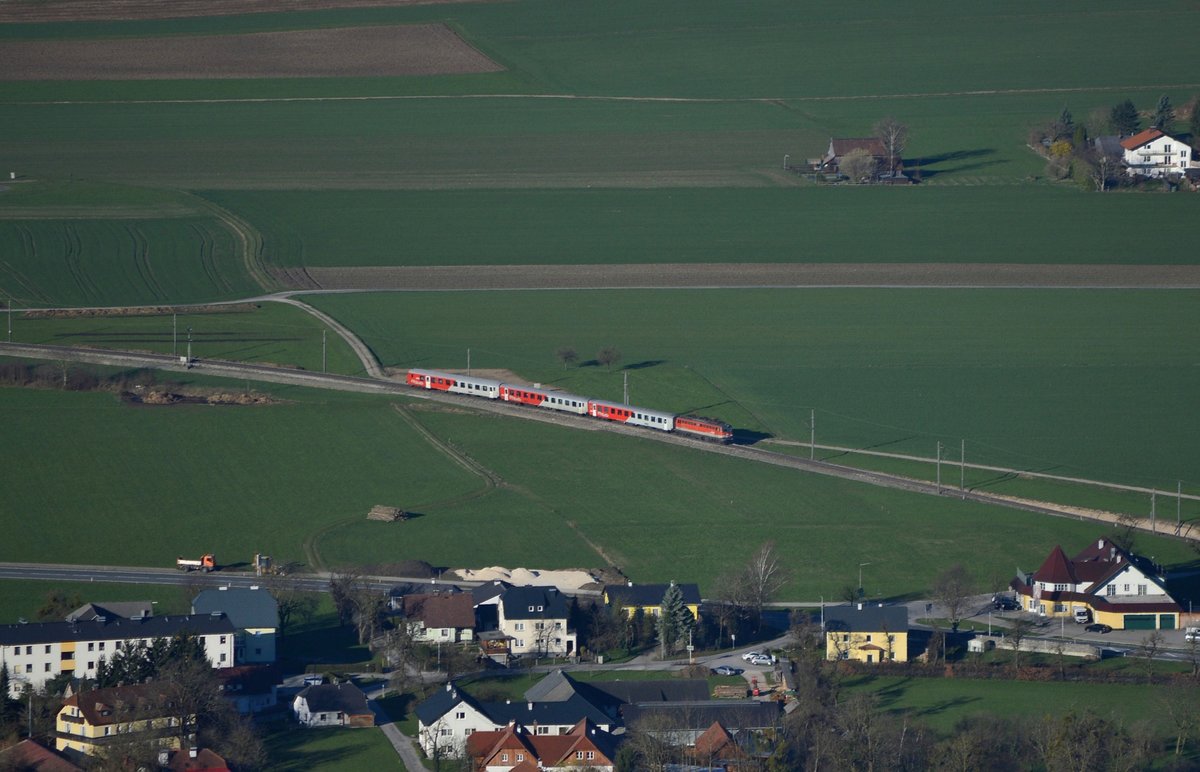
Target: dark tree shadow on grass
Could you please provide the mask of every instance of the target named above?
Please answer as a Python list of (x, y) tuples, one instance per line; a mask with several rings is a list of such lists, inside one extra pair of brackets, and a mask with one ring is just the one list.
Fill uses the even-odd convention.
[(967, 171), (1004, 163), (1000, 160), (969, 163), (940, 168), (930, 168), (942, 164), (976, 159), (986, 156), (993, 155), (996, 151), (990, 148), (975, 149), (954, 151), (917, 158), (908, 158), (904, 159), (906, 173), (914, 175), (919, 171), (922, 180), (926, 180), (945, 173)]
[(646, 360), (644, 361), (627, 365), (621, 369), (628, 370), (639, 370), (654, 367), (666, 363), (666, 360)]

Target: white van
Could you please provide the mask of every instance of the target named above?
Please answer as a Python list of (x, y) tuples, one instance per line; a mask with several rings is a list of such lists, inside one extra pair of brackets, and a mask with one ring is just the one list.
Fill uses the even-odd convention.
[(1085, 607), (1076, 607), (1073, 612), (1074, 622), (1081, 624), (1088, 624), (1091, 620), (1091, 613), (1089, 609)]

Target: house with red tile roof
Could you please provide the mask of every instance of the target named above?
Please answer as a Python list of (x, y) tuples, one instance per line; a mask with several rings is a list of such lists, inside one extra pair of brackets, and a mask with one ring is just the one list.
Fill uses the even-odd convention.
[(706, 731), (697, 738), (693, 746), (689, 751), (689, 755), (695, 763), (710, 766), (719, 761), (739, 760), (748, 758), (748, 754), (740, 747), (731, 733), (718, 721), (713, 723)]
[(81, 772), (81, 767), (32, 740), (27, 739), (0, 751), (0, 769), (25, 770), (29, 772)]
[(500, 730), (476, 732), (467, 738), (467, 751), (477, 770), (489, 772), (510, 772), (527, 768), (537, 770), (569, 770), (583, 768), (600, 772), (610, 772), (614, 769), (617, 741), (615, 737), (586, 719), (582, 719), (566, 733), (555, 735), (537, 734), (514, 722)]
[(1119, 141), (1123, 152), (1123, 160), (1130, 175), (1159, 178), (1174, 174), (1183, 175), (1192, 165), (1192, 148), (1185, 143), (1168, 135), (1156, 128), (1151, 128)]
[(1018, 576), (1011, 583), (1024, 610), (1048, 617), (1074, 617), (1077, 609), (1086, 610), (1093, 621), (1110, 625), (1115, 629), (1175, 629), (1181, 626), (1182, 607), (1170, 594), (1151, 562), (1124, 550), (1102, 536), (1070, 559), (1060, 546), (1055, 546), (1035, 572)]

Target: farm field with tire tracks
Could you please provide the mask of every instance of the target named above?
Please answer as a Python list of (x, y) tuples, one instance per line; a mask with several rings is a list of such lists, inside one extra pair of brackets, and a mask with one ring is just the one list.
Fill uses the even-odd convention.
[[(100, 80), (0, 80), (0, 300), (20, 307), (154, 305), (231, 301), (319, 283), (320, 270), (346, 272), (338, 286), (355, 287), (361, 267), (657, 264), (941, 264), (1063, 266), (1064, 276), (1087, 276), (1093, 267), (1197, 266), (1184, 235), (1200, 197), (1147, 190), (1100, 195), (1048, 177), (1028, 134), (1069, 108), (1078, 123), (1101, 124), (1111, 105), (1130, 98), (1146, 113), (1164, 93), (1177, 106), (1176, 133), (1199, 85), (1190, 48), (1168, 44), (1151, 57), (1124, 37), (1150, 13), (1195, 28), (1200, 11), (1181, 0), (1081, 6), (860, 3), (836, 34), (783, 0), (738, 6), (619, 1), (601, 6), (520, 0), (196, 17), (61, 22), (0, 16), (0, 46), (122, 47), (170, 37), (182, 49), (215, 34), (235, 48), (263, 33), (435, 24), (500, 69), (490, 73), (409, 74), (216, 70), (177, 80), (165, 60)], [(1041, 559), (1049, 545), (1092, 539), (1094, 526), (805, 477), (618, 438), (453, 413), (418, 415), (440, 439), (501, 476), (490, 488), (424, 439), (389, 402), (277, 390), (284, 403), (259, 407), (130, 407), (111, 395), (1, 389), (6, 444), (0, 525), (103, 511), (113, 533), (139, 533), (128, 557), (155, 566), (182, 552), (250, 553), (261, 548), (314, 566), (422, 558), (434, 563), (596, 565), (610, 558), (641, 581), (710, 580), (770, 537), (812, 566), (787, 591), (796, 599), (826, 588), (815, 572), (864, 561), (850, 529), (888, 565), (885, 594), (920, 592), (932, 567), (986, 554), (988, 573)], [(599, 397), (618, 398), (627, 372), (635, 404), (714, 414), (750, 431), (803, 442), (815, 414), (819, 441), (921, 453), (966, 439), (976, 460), (1196, 490), (1196, 287), (1178, 289), (805, 289), (378, 294), (305, 297), (361, 335), (386, 367), (465, 368), (466, 361)], [(252, 313), (179, 317), (196, 332), (197, 354), (318, 369), (322, 324), (296, 310), (266, 306)], [(818, 184), (786, 168), (823, 154), (832, 136), (865, 136), (889, 114), (910, 126), (906, 159), (922, 184), (903, 188)], [(170, 350), (169, 317), (17, 319), (17, 339)], [(19, 530), (0, 549), (29, 558), (93, 559), (60, 528), (44, 543)], [(362, 518), (372, 504), (418, 504), (430, 512), (381, 534)], [(622, 349), (618, 368), (560, 367), (554, 350), (574, 345), (585, 360), (606, 344)], [(358, 372), (359, 364), (333, 335), (327, 364), (332, 372)], [(659, 548), (666, 531), (689, 556), (684, 574)], [(704, 486), (733, 491), (727, 505)]]

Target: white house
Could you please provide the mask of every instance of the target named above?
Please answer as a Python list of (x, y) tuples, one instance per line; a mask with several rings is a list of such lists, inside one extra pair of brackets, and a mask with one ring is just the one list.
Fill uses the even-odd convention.
[(69, 674), (76, 678), (95, 678), (98, 664), (111, 658), (124, 642), (149, 645), (153, 639), (169, 638), (177, 634), (189, 634), (198, 637), (213, 668), (230, 667), (234, 661), (234, 643), (236, 628), (224, 614), (198, 614), (109, 620), (103, 616), (87, 621), (13, 624), (0, 626), (0, 665), (9, 671), (11, 696), (16, 697), (27, 684), (36, 689), (60, 675)]
[(374, 726), (374, 713), (367, 704), (365, 694), (353, 683), (310, 685), (296, 695), (293, 701), (293, 711), (300, 724), (306, 727), (346, 726), (355, 727), (365, 727)]
[(475, 612), (472, 595), (464, 593), (447, 594), (416, 594), (404, 596), (400, 605), (411, 634), (416, 641), (430, 643), (458, 643), (472, 640), (475, 626)]
[(1130, 174), (1147, 177), (1158, 178), (1173, 174), (1184, 174), (1191, 164), (1192, 148), (1183, 142), (1168, 135), (1157, 129), (1149, 129), (1120, 141), (1124, 162)]
[(276, 641), (279, 619), (277, 602), (268, 590), (255, 586), (245, 588), (224, 586), (200, 592), (192, 602), (193, 614), (208, 614), (218, 612), (225, 614), (237, 629), (234, 660), (237, 664), (270, 663), (276, 660)]
[(569, 628), (568, 619), (569, 611), (566, 599), (556, 588), (531, 586), (506, 588), (499, 597), (498, 610), (498, 626), (500, 631), (511, 638), (511, 653), (518, 656), (524, 654), (571, 656), (576, 651), (577, 633)]

